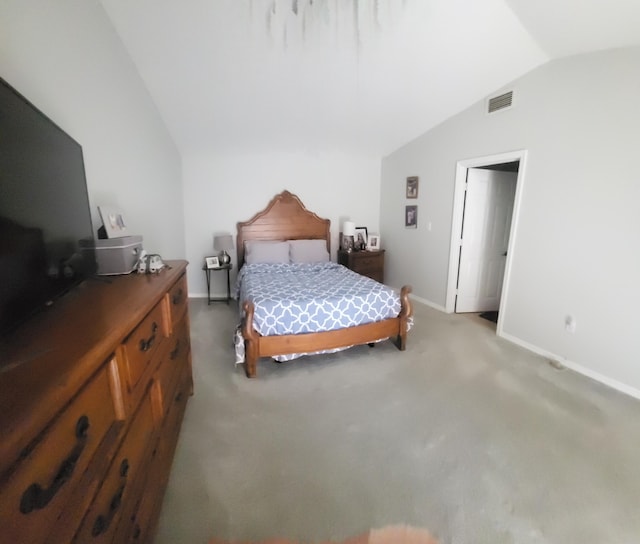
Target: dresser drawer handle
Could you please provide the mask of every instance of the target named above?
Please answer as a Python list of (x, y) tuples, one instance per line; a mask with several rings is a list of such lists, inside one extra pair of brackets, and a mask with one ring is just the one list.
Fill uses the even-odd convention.
[(170, 360), (172, 360), (172, 361), (176, 359), (180, 351), (180, 341), (179, 339), (176, 343), (175, 349), (170, 352)]
[(183, 295), (183, 290), (180, 288), (176, 294), (172, 297), (172, 301), (173, 305), (177, 305), (181, 302)]
[(91, 533), (93, 537), (97, 537), (107, 531), (117, 512), (117, 511), (121, 504), (125, 486), (125, 484), (122, 484), (112, 498), (109, 505), (109, 510), (107, 514), (98, 516), (95, 521)]
[(129, 460), (125, 458), (122, 462), (120, 468), (120, 476), (122, 477), (126, 477), (128, 473), (130, 466), (128, 461)]
[(59, 469), (48, 488), (43, 489), (40, 484), (36, 483), (31, 484), (23, 493), (20, 504), (20, 511), (24, 514), (28, 514), (35, 510), (42, 509), (47, 506), (57, 493), (72, 476), (78, 460), (86, 444), (87, 440), (89, 425), (89, 419), (85, 414), (77, 420), (75, 433), (77, 442), (70, 454), (61, 464)]
[(139, 343), (139, 347), (140, 351), (145, 352), (149, 350), (152, 346), (155, 340), (158, 327), (157, 323), (153, 322), (151, 329), (152, 335), (147, 339), (141, 339)]

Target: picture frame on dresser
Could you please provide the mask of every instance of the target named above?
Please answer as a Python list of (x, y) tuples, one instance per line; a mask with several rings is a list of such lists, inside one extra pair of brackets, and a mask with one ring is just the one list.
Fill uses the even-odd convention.
[(104, 225), (99, 230), (99, 234), (102, 232), (107, 239), (116, 238), (127, 236), (127, 226), (122, 212), (116, 208), (104, 206), (98, 206), (99, 215)]
[(379, 251), (381, 246), (380, 237), (380, 236), (381, 235), (372, 233), (368, 236), (367, 249), (369, 251)]

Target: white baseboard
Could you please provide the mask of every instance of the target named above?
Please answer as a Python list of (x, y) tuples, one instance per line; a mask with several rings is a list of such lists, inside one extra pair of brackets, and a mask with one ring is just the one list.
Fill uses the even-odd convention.
[(435, 309), (443, 312), (446, 313), (446, 308), (443, 306), (432, 302), (412, 294), (408, 296), (413, 300), (415, 300), (425, 305)]
[[(187, 298), (200, 299), (207, 299), (208, 295), (205, 293), (189, 293)], [(211, 294), (212, 298), (226, 298), (226, 293), (222, 293), (218, 294), (213, 293)], [(231, 295), (230, 299), (235, 301), (235, 296)]]
[(527, 342), (519, 338), (503, 332), (500, 336), (505, 339), (526, 349), (553, 361), (556, 361), (568, 368), (623, 393), (640, 400), (640, 390), (613, 379), (587, 368), (580, 364), (569, 360)]

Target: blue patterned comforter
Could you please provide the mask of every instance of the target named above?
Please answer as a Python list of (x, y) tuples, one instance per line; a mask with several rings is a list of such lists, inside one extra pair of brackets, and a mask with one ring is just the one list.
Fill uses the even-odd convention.
[(255, 306), (254, 327), (262, 336), (326, 331), (349, 327), (397, 316), (401, 307), (398, 294), (386, 286), (335, 263), (319, 263), (315, 264), (260, 264), (246, 265), (241, 269), (238, 280), (240, 288), (239, 301), (251, 300)]
[[(244, 265), (238, 274), (237, 293), (239, 301), (251, 300), (254, 305), (254, 328), (263, 336), (293, 334), (334, 330), (378, 321), (397, 316), (401, 308), (399, 295), (389, 287), (354, 272), (341, 265), (329, 262), (312, 264), (258, 264)], [(285, 355), (277, 360), (290, 360), (298, 355)], [(237, 350), (237, 360), (242, 356)], [(242, 349), (236, 341), (236, 347)]]

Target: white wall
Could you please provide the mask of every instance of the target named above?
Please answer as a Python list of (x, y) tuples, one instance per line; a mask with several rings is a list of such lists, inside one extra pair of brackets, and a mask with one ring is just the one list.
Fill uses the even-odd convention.
[[(206, 283), (201, 267), (205, 256), (215, 254), (212, 243), (214, 231), (226, 231), (233, 234), (235, 244), (236, 222), (247, 220), (265, 207), (274, 195), (286, 189), (297, 195), (308, 209), (321, 217), (331, 219), (332, 249), (332, 260), (336, 260), (336, 253), (342, 220), (349, 218), (373, 231), (377, 231), (380, 202), (380, 159), (348, 156), (335, 152), (312, 153), (304, 150), (293, 150), (289, 152), (266, 152), (262, 154), (231, 154), (217, 155), (213, 152), (189, 153), (184, 155), (185, 218), (187, 242), (187, 257), (191, 264), (189, 275), (190, 293), (196, 296), (206, 295)], [(212, 295), (219, 296), (227, 294), (223, 273), (213, 273), (212, 278)], [(234, 250), (231, 254), (234, 267), (233, 278), (235, 278), (236, 255)]]
[[(485, 102), (478, 103), (383, 159), (381, 195), (381, 231), (388, 258), (387, 277), (391, 284), (413, 283), (415, 295), (439, 307), (445, 304), (456, 161), (520, 149), (528, 150), (520, 220), (515, 245), (512, 274), (502, 322), (505, 336), (636, 396), (640, 396), (640, 339), (637, 314), (640, 303), (640, 252), (637, 245), (640, 232), (640, 182), (636, 157), (640, 148), (640, 47), (577, 56), (556, 61), (537, 69), (513, 83), (515, 108), (490, 116), (485, 113)], [(419, 220), (418, 230), (404, 230), (403, 209), (409, 202), (404, 199), (405, 178), (410, 175), (420, 175)], [(565, 331), (564, 320), (567, 313), (575, 316), (577, 327), (574, 335)]]
[(180, 155), (149, 96), (135, 68), (100, 5), (96, 1), (60, 0), (53, 2), (42, 0), (3, 0), (0, 4), (0, 74), (15, 88), (83, 146), (94, 231), (101, 225), (97, 210), (98, 205), (116, 206), (124, 212), (131, 233), (143, 235), (145, 248), (169, 258), (185, 258)]

